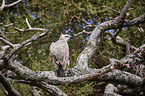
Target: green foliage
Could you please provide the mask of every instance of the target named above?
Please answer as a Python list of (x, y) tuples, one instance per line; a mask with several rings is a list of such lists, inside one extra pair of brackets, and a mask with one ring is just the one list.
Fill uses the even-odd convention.
[(30, 92), (30, 86), (29, 85), (17, 83), (18, 84), (14, 83), (13, 84), (13, 88), (14, 88), (19, 92), (21, 92), (19, 93), (24, 95), (22, 96), (32, 96)]
[(66, 93), (67, 93), (68, 96), (88, 96), (92, 94), (94, 90), (93, 87), (96, 85), (95, 82), (81, 82), (83, 83), (72, 84), (66, 87), (67, 86), (58, 86)]

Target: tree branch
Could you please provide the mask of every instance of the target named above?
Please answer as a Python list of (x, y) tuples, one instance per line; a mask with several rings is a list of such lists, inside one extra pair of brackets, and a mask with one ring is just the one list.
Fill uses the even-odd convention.
[(120, 14), (118, 21), (121, 22), (119, 21), (123, 22), (125, 18), (127, 11), (133, 1), (134, 0), (128, 0), (125, 5), (124, 8), (123, 8), (121, 13)]
[(132, 20), (125, 20), (124, 25), (124, 27), (126, 27), (140, 24), (145, 22), (145, 12), (144, 14)]
[(13, 25), (14, 23), (9, 24), (5, 25), (2, 23), (0, 23), (0, 25), (4, 25), (2, 26), (7, 27)]
[(29, 23), (27, 18), (26, 17), (26, 22), (30, 30), (32, 28)]
[[(101, 34), (105, 31), (112, 28), (120, 28), (124, 27), (123, 24), (124, 26), (124, 21), (125, 15), (127, 11), (127, 10), (129, 7), (132, 1), (133, 0), (129, 0), (124, 7), (122, 12), (121, 12), (120, 16), (113, 20), (107, 21), (102, 23), (95, 28), (90, 36), (85, 48), (84, 49), (78, 57), (77, 60), (75, 68), (82, 69), (87, 69), (88, 65), (88, 60), (92, 55), (92, 53), (93, 55), (96, 49), (97, 49), (96, 46), (98, 42), (98, 40)], [(119, 35), (120, 29), (119, 32), (116, 33), (116, 37), (118, 33)], [(139, 20), (141, 20), (140, 17)]]
[[(8, 60), (10, 60), (13, 55), (18, 51), (24, 47), (26, 45), (30, 44), (30, 43), (35, 41), (39, 39), (40, 38), (41, 38), (46, 35), (48, 34), (48, 31), (44, 32), (40, 34), (39, 32), (37, 33), (29, 39), (25, 41), (20, 44), (18, 44), (20, 45), (11, 50), (11, 52), (10, 52), (3, 57), (4, 58)], [(50, 34), (51, 33), (49, 33), (49, 34)]]
[(2, 6), (0, 8), (1, 12), (5, 7), (9, 7), (14, 5), (22, 1), (23, 0), (19, 0), (10, 4), (6, 5), (5, 4), (5, 0), (2, 1)]
[(125, 83), (123, 84), (128, 84), (133, 86), (137, 86), (141, 87), (141, 86), (143, 83), (143, 79), (139, 76), (132, 74), (128, 72), (123, 71), (116, 69), (112, 70), (111, 72), (107, 73), (104, 74), (96, 78), (96, 80), (98, 80), (103, 81), (101, 80), (106, 81), (121, 82)]
[(120, 13), (120, 12), (110, 7), (104, 6), (101, 7), (105, 7), (114, 11), (118, 13)]
[(49, 93), (52, 95), (61, 96), (67, 96), (64, 92), (55, 86), (53, 85), (47, 84), (46, 82), (42, 81), (39, 82), (35, 81), (31, 81), (19, 80), (15, 80), (16, 83), (23, 83), (28, 84), (34, 86), (36, 86)]
[(10, 84), (3, 74), (0, 72), (0, 84), (1, 82), (4, 88), (5, 88), (8, 93), (8, 95), (15, 96), (21, 96), (20, 93), (17, 92)]
[(40, 81), (44, 81), (50, 84), (60, 84), (67, 85), (73, 83), (80, 82), (85, 80), (89, 80), (96, 77), (108, 72), (113, 69), (116, 65), (112, 64), (114, 65), (110, 65), (106, 68), (101, 69), (101, 71), (93, 71), (93, 73), (81, 75), (81, 76), (64, 77), (55, 77), (56, 75), (54, 71), (42, 71), (36, 72), (38, 71), (33, 71), (22, 65), (18, 62), (14, 61), (14, 62), (9, 61), (9, 64), (5, 67), (8, 69), (12, 71), (18, 75), (22, 77), (20, 78), (26, 79), (24, 80)]
[(88, 34), (91, 34), (93, 32), (88, 32), (84, 30), (83, 31), (78, 33), (73, 36), (76, 36), (84, 33)]
[(0, 36), (0, 40), (4, 43), (8, 45), (13, 48), (15, 46), (10, 42), (8, 41), (1, 37)]
[(30, 29), (22, 29), (14, 27), (14, 29), (21, 32), (34, 31), (46, 31), (46, 29), (40, 28), (32, 28), (29, 22), (28, 23), (28, 19), (26, 17), (26, 22), (29, 28)]

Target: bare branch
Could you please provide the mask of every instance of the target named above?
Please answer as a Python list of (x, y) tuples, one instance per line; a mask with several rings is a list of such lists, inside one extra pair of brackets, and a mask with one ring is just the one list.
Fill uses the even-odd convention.
[(14, 23), (9, 24), (5, 25), (2, 23), (0, 23), (0, 25), (4, 25), (2, 26), (7, 27), (13, 25)]
[[(4, 56), (5, 59), (10, 60), (13, 55), (22, 48), (26, 45), (27, 45), (34, 41), (38, 40), (38, 39), (43, 37), (44, 36), (48, 34), (48, 31), (44, 32), (40, 34), (39, 32), (37, 33), (29, 39), (25, 41), (20, 44), (18, 44), (20, 45), (11, 50), (11, 52), (10, 52)], [(50, 31), (49, 35), (51, 33)]]
[(78, 33), (73, 36), (76, 36), (84, 33), (88, 34), (91, 34), (93, 32), (88, 32), (84, 30), (83, 31)]
[(110, 7), (104, 6), (101, 7), (105, 7), (114, 11), (118, 13), (120, 13), (120, 12)]
[(16, 96), (21, 96), (20, 93), (17, 92), (10, 84), (3, 74), (0, 72), (0, 81), (2, 84), (4, 88), (5, 88), (9, 95)]
[(39, 90), (38, 92), (37, 87), (32, 86), (34, 87), (32, 87), (31, 85), (30, 89), (30, 93), (31, 91), (32, 96), (41, 96)]
[[(118, 34), (122, 31), (122, 27), (123, 27), (126, 14), (129, 7), (133, 1), (132, 0), (128, 0), (125, 5), (124, 8), (123, 8), (121, 13), (120, 14), (119, 19), (118, 17), (117, 21), (119, 24), (120, 28), (117, 30), (112, 38), (113, 41), (117, 41), (115, 40), (117, 35), (120, 35)], [(123, 45), (123, 44), (122, 43), (122, 45)]]
[(119, 22), (122, 21), (120, 22), (124, 22), (125, 16), (127, 12), (128, 9), (133, 1), (134, 0), (128, 0), (125, 5), (123, 9), (122, 8), (122, 13), (121, 11), (119, 18), (120, 16), (119, 21)]
[(145, 31), (143, 29), (139, 24), (138, 27), (137, 27), (140, 32), (143, 33)]
[(96, 25), (92, 24), (90, 24), (84, 19), (81, 20), (84, 21), (87, 25), (85, 26), (92, 27), (96, 27)]
[(22, 29), (14, 27), (14, 29), (20, 32), (35, 31), (46, 31), (46, 29), (40, 28), (32, 28), (29, 22), (28, 23), (28, 19), (26, 17), (26, 22), (29, 28), (30, 29)]
[(4, 8), (5, 7), (9, 7), (14, 5), (22, 1), (23, 0), (19, 0), (10, 4), (6, 5), (5, 4), (5, 0), (3, 0), (2, 5), (0, 8), (1, 12)]
[(133, 53), (133, 54), (137, 54), (139, 52), (144, 48), (145, 48), (145, 44), (143, 44), (143, 45), (136, 49)]
[(13, 49), (14, 45), (10, 42), (8, 41), (1, 37), (0, 36), (0, 40), (4, 43), (12, 47)]
[[(95, 28), (91, 34), (87, 43), (84, 49), (78, 57), (77, 60), (75, 68), (80, 69), (87, 69), (88, 65), (88, 60), (94, 53), (96, 49), (96, 45), (98, 44), (98, 39), (99, 39), (101, 34), (105, 31), (114, 28), (112, 29), (116, 28), (120, 28), (120, 30), (114, 34), (116, 34), (116, 36), (121, 32), (122, 28), (123, 26), (124, 28), (124, 22), (127, 22), (123, 20), (125, 19), (125, 15), (132, 1), (129, 0), (126, 4), (124, 8), (123, 9), (123, 10), (120, 15), (120, 16), (113, 20), (110, 20), (102, 23)], [(141, 16), (140, 18), (137, 18), (142, 21), (141, 18)], [(142, 16), (143, 19), (145, 17), (143, 16)]]
[(1, 5), (0, 10), (4, 10), (3, 9), (5, 6), (5, 0), (2, 1), (2, 7)]
[(26, 17), (26, 22), (30, 30), (32, 28), (29, 23), (27, 18)]
[[(116, 44), (117, 43), (116, 40), (116, 36), (119, 35), (119, 34), (122, 30), (122, 28), (124, 24), (125, 16), (129, 7), (133, 1), (132, 0), (128, 0), (125, 5), (123, 9), (122, 8), (122, 12), (121, 12), (119, 17), (117, 21), (117, 22), (121, 24), (119, 24), (120, 26), (120, 27), (115, 33), (112, 37), (112, 42), (113, 40)], [(119, 42), (119, 43), (123, 45), (123, 42)]]
[(15, 82), (19, 83), (23, 83), (28, 84), (34, 86), (36, 86), (51, 94), (51, 95), (62, 96), (67, 96), (64, 92), (55, 86), (53, 85), (47, 84), (46, 82), (42, 81), (39, 82), (35, 81), (31, 81), (19, 80), (15, 80)]
[(137, 25), (145, 22), (145, 12), (144, 14), (139, 16), (140, 17), (135, 18), (132, 20), (125, 20), (124, 25), (124, 27), (135, 25)]
[(24, 32), (33, 31), (46, 31), (46, 29), (40, 28), (34, 28), (26, 29), (22, 29), (14, 27), (14, 29), (20, 32)]
[(130, 48), (129, 39), (126, 43), (126, 55), (129, 55), (130, 53)]
[(8, 39), (2, 31), (0, 28), (1, 37), (2, 37), (8, 40)]
[(70, 77), (55, 77), (54, 72), (53, 70), (53, 72), (49, 71), (43, 72), (45, 71), (38, 71), (40, 72), (34, 71), (33, 71), (29, 69), (26, 67), (25, 67), (18, 62), (14, 61), (15, 62), (9, 62), (8, 66), (6, 67), (10, 70), (14, 70), (12, 71), (14, 72), (23, 78), (27, 79), (25, 80), (40, 81), (44, 81), (50, 84), (59, 84), (68, 85), (72, 83), (80, 82), (92, 79), (97, 77), (105, 73), (107, 73), (116, 67), (116, 64), (111, 64), (106, 67), (103, 68), (99, 71), (94, 72), (92, 68), (91, 70), (93, 72), (86, 74), (81, 75), (79, 76), (75, 76), (77, 75)]

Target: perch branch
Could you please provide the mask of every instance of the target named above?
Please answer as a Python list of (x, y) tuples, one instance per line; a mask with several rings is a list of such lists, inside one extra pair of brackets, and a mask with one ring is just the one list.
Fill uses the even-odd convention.
[(85, 80), (85, 81), (88, 80), (95, 78), (101, 75), (110, 71), (115, 68), (116, 65), (114, 64), (109, 65), (108, 67), (104, 68), (100, 71), (98, 72), (99, 71), (94, 72), (94, 70), (92, 73), (88, 74), (81, 75), (79, 76), (75, 76), (77, 75), (70, 77), (54, 77), (56, 76), (52, 74), (54, 74), (54, 71), (50, 71), (46, 72), (48, 71), (44, 72), (42, 71), (36, 72), (38, 71), (33, 71), (22, 65), (18, 62), (14, 61), (14, 62), (9, 61), (9, 62), (8, 66), (6, 66), (8, 69), (14, 72), (18, 75), (25, 79), (25, 80), (40, 81), (44, 81), (50, 84), (59, 84), (68, 85), (72, 83), (81, 82)]
[[(49, 84), (57, 84), (57, 85), (59, 84), (66, 85), (66, 86), (70, 84), (84, 81), (92, 79), (97, 78), (97, 80), (115, 80), (121, 82), (123, 82), (134, 85), (135, 86), (139, 86), (141, 85), (143, 81), (142, 78), (136, 75), (123, 71), (115, 69), (113, 71), (112, 69), (117, 67), (119, 63), (117, 63), (117, 65), (116, 64), (116, 63), (108, 65), (106, 66), (108, 67), (104, 67), (99, 71), (96, 69), (90, 69), (90, 71), (92, 72), (81, 75), (77, 76), (75, 75), (71, 77), (55, 77), (55, 75), (54, 71), (33, 71), (26, 67), (22, 65), (18, 62), (14, 61), (16, 62), (10, 62), (9, 60), (9, 64), (5, 67), (8, 69), (12, 71), (21, 77), (22, 79), (34, 81), (43, 81)], [(123, 78), (125, 79), (122, 79)]]

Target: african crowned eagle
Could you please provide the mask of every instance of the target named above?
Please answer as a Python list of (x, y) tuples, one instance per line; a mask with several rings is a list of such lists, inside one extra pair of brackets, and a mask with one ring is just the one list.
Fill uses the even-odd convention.
[(67, 34), (61, 34), (61, 35), (58, 41), (54, 42), (52, 42), (52, 44), (50, 46), (50, 59), (52, 60), (52, 64), (53, 63), (59, 77), (64, 77), (65, 73), (64, 72), (69, 64), (69, 47), (67, 42), (70, 38), (71, 36)]

